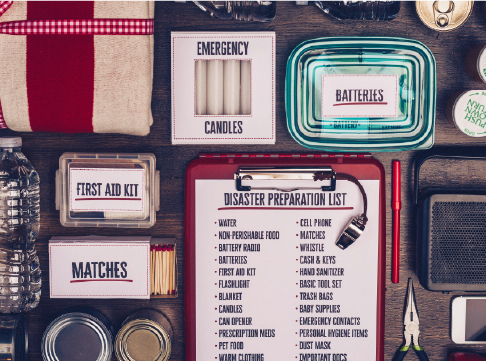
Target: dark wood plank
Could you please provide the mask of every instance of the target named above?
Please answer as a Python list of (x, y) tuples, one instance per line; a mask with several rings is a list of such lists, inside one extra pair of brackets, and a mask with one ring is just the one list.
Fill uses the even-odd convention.
[[(154, 121), (150, 135), (143, 137), (95, 134), (64, 135), (58, 134), (23, 134), (24, 152), (39, 172), (41, 179), (41, 231), (37, 244), (43, 275), (43, 293), (39, 307), (27, 314), (29, 329), (29, 360), (41, 360), (40, 344), (43, 332), (56, 315), (66, 307), (84, 305), (95, 307), (107, 315), (117, 330), (128, 313), (143, 307), (157, 308), (167, 314), (174, 328), (175, 336), (171, 360), (185, 359), (184, 326), (183, 250), (184, 167), (201, 152), (304, 152), (309, 151), (295, 143), (287, 130), (284, 100), (285, 73), (287, 57), (300, 42), (317, 37), (338, 36), (394, 36), (417, 39), (427, 45), (436, 56), (438, 87), (437, 100), (436, 145), (484, 145), (483, 139), (475, 139), (465, 136), (448, 123), (444, 114), (445, 103), (451, 94), (462, 89), (486, 89), (485, 85), (472, 82), (464, 72), (463, 59), (469, 47), (486, 41), (486, 22), (481, 16), (478, 3), (466, 24), (455, 31), (440, 34), (424, 26), (416, 15), (413, 2), (403, 2), (399, 16), (391, 22), (353, 21), (339, 21), (332, 19), (314, 6), (298, 6), (293, 2), (278, 2), (276, 19), (269, 24), (224, 21), (213, 19), (202, 12), (192, 3), (156, 2), (154, 87), (152, 104)], [(271, 30), (277, 33), (276, 64), (276, 105), (277, 141), (275, 145), (206, 145), (171, 146), (170, 141), (170, 31), (207, 31), (248, 31)], [(178, 241), (179, 296), (175, 299), (160, 299), (147, 301), (127, 300), (97, 300), (49, 299), (47, 244), (52, 235), (85, 235), (89, 234), (175, 236)], [(161, 172), (161, 210), (157, 214), (157, 224), (149, 230), (131, 230), (64, 228), (59, 224), (59, 215), (55, 208), (55, 173), (60, 155), (67, 151), (126, 152), (153, 152), (157, 158), (157, 167)], [(415, 238), (414, 209), (412, 204), (411, 161), (415, 152), (377, 153), (373, 155), (385, 165), (387, 188), (387, 270), (385, 359), (390, 360), (403, 339), (402, 314), (408, 276), (417, 280), (415, 272)], [(416, 281), (415, 288), (420, 316), (421, 344), (432, 360), (445, 360), (452, 350), (466, 350), (486, 354), (486, 347), (478, 346), (460, 348), (451, 341), (449, 328), (451, 295), (425, 291)], [(391, 240), (391, 162), (394, 158), (402, 161), (403, 187), (401, 267), (400, 284), (392, 284), (390, 280)], [(485, 174), (483, 166), (469, 166), (457, 182), (464, 183), (469, 181), (468, 169), (475, 169), (478, 185)], [(433, 182), (434, 177), (450, 177), (444, 174), (432, 172), (424, 175), (424, 182)], [(16, 133), (7, 130), (0, 133), (6, 135)], [(407, 358), (417, 360), (411, 351)]]

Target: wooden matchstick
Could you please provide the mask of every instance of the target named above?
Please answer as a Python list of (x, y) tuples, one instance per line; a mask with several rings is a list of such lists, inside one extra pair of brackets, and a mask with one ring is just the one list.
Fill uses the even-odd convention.
[(160, 279), (159, 288), (159, 294), (162, 294), (163, 288), (163, 246), (159, 246), (159, 281)]
[(150, 259), (150, 270), (149, 268), (150, 276), (150, 294), (153, 294), (153, 276), (154, 278), (153, 269), (153, 245), (150, 245), (150, 255), (149, 253)]
[(176, 262), (175, 248), (173, 248), (173, 262), (174, 266), (173, 273), (173, 288), (172, 293), (175, 294), (177, 287), (177, 281), (176, 277), (177, 273)]
[(157, 267), (156, 266), (157, 277), (157, 281), (156, 294), (160, 294), (161, 285), (161, 281), (160, 274), (161, 273), (160, 266), (160, 257), (161, 249), (159, 245), (157, 247), (156, 263)]
[(170, 245), (167, 245), (167, 251), (165, 259), (167, 260), (167, 269), (165, 275), (165, 277), (167, 281), (165, 287), (165, 294), (170, 294), (170, 277), (169, 279), (170, 273)]
[(172, 294), (175, 294), (176, 286), (175, 281), (175, 277), (177, 272), (175, 264), (175, 247), (176, 246), (172, 245), (172, 291), (171, 289)]
[(162, 290), (162, 294), (166, 294), (166, 287), (167, 289), (166, 280), (166, 276), (167, 262), (166, 258), (167, 250), (167, 246), (164, 244), (162, 248), (163, 248), (163, 252), (162, 257), (163, 261), (162, 276), (163, 281)]
[(170, 245), (169, 248), (169, 276), (168, 274), (169, 281), (168, 294), (172, 294), (172, 287), (173, 289), (172, 282), (173, 264), (172, 256), (173, 250), (173, 245)]

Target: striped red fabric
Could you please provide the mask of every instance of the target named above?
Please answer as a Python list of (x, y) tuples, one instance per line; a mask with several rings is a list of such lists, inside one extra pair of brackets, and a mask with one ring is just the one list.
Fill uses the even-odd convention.
[[(90, 1), (29, 1), (27, 7), (27, 20), (6, 22), (0, 22), (0, 34), (27, 36), (27, 88), (29, 108), (29, 118), (32, 131), (43, 132), (62, 132), (67, 133), (92, 132), (94, 72), (94, 35), (152, 35), (154, 31), (154, 19), (94, 19), (94, 3)], [(8, 10), (14, 1), (0, 1), (0, 16)], [(0, 129), (7, 128), (0, 104)]]
[(79, 35), (152, 35), (154, 28), (153, 19), (70, 19), (66, 20), (52, 20), (16, 21), (0, 23), (0, 33), (12, 35), (41, 35), (48, 34)]
[[(0, 1), (0, 16), (12, 5), (13, 1)], [(0, 105), (0, 129), (3, 129), (8, 128), (3, 117), (3, 111), (2, 113), (1, 103)]]
[(1, 102), (0, 104), (0, 129), (3, 129), (8, 128), (3, 117), (3, 111), (2, 113)]
[[(33, 132), (92, 133), (93, 129), (92, 121), (93, 113), (95, 56), (94, 55), (94, 35), (73, 35), (27, 34), (27, 59), (27, 93), (30, 125)], [(76, 15), (88, 19), (94, 17), (94, 2), (88, 1), (65, 2), (59, 1), (27, 1), (27, 21), (36, 21), (52, 16), (60, 20), (71, 19)]]

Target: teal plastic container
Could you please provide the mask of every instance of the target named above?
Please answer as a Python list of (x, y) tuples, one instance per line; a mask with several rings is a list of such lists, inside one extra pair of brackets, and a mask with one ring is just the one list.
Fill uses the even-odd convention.
[(295, 140), (300, 144), (308, 148), (336, 152), (398, 151), (430, 148), (434, 142), (434, 133), (436, 98), (436, 70), (435, 59), (431, 51), (422, 43), (411, 39), (384, 37), (330, 37), (310, 40), (302, 43), (293, 50), (287, 62), (285, 99), (288, 129)]

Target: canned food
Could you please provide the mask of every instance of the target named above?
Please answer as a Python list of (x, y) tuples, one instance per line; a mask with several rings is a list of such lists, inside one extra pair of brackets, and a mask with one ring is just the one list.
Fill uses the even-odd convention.
[(169, 359), (171, 351), (171, 346), (172, 328), (170, 323), (162, 313), (151, 309), (141, 309), (130, 315), (123, 323), (122, 327), (116, 336), (115, 347), (115, 353), (118, 360), (123, 361), (164, 361)]
[(64, 313), (55, 319), (47, 328), (44, 334), (41, 347), (42, 351), (43, 359), (47, 361), (65, 361), (69, 360), (88, 361), (106, 361), (111, 360), (113, 338), (114, 332), (110, 322), (103, 314), (94, 309), (86, 307), (74, 308)]
[(461, 26), (469, 17), (472, 11), (474, 1), (416, 1), (416, 10), (419, 17), (426, 26), (437, 31), (448, 31), (453, 30)]
[(486, 44), (480, 44), (475, 46), (469, 50), (465, 58), (464, 64), (466, 72), (471, 79), (480, 82), (486, 83)]
[(8, 315), (0, 315), (0, 360), (4, 361), (7, 360), (27, 360), (28, 342), (28, 336), (26, 320), (23, 314), (12, 314)]
[(450, 123), (467, 135), (473, 137), (482, 137), (486, 136), (486, 91), (480, 90), (471, 90), (463, 92), (455, 92), (449, 99), (446, 106), (446, 116)]

